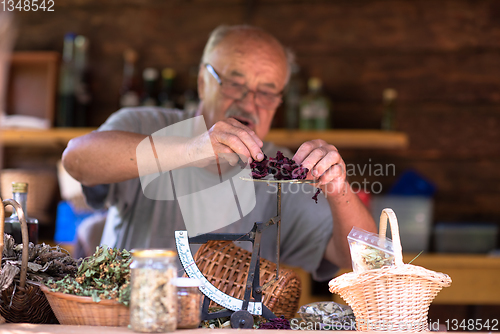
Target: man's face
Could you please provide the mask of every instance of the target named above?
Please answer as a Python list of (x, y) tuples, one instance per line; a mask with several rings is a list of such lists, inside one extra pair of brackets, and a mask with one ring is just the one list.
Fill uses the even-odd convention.
[(255, 92), (260, 92), (270, 94), (280, 94), (286, 83), (287, 68), (286, 57), (281, 47), (255, 38), (246, 39), (241, 36), (234, 36), (230, 35), (220, 42), (208, 56), (206, 62), (212, 66), (223, 81), (245, 86), (249, 91), (243, 98), (238, 100), (229, 97), (222, 92), (218, 82), (203, 65), (200, 69), (198, 84), (199, 95), (202, 101), (201, 109), (209, 128), (217, 122), (226, 118), (233, 117), (249, 127), (262, 139), (267, 135), (277, 107), (267, 108), (257, 104)]

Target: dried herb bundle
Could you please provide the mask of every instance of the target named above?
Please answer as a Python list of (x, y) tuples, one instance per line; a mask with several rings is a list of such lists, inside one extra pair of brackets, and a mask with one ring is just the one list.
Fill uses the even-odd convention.
[(131, 254), (126, 250), (112, 249), (105, 246), (96, 247), (96, 252), (91, 256), (83, 260), (79, 267), (75, 277), (67, 276), (63, 279), (58, 281), (50, 280), (47, 284), (53, 291), (67, 293), (82, 296), (91, 296), (96, 303), (103, 299), (109, 299), (117, 301), (127, 306), (129, 305), (130, 297), (130, 270)]
[[(43, 243), (35, 245), (30, 242), (28, 248), (28, 266), (27, 279), (33, 281), (40, 282), (44, 282), (54, 278), (61, 278), (67, 275), (75, 275), (77, 271), (77, 261), (70, 256), (69, 252), (58, 246), (52, 247)], [(2, 261), (2, 270), (0, 274), (0, 291), (7, 289), (11, 284), (20, 271), (22, 260), (22, 254), (23, 244), (16, 244), (13, 237), (8, 234), (4, 234), (4, 245)]]

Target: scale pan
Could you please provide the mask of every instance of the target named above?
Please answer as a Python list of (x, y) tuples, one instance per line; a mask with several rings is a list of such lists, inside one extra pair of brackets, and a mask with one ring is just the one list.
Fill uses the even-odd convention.
[(242, 180), (247, 181), (258, 182), (275, 183), (279, 183), (298, 184), (302, 184), (306, 183), (308, 184), (312, 184), (317, 182), (317, 180), (294, 179), (290, 180), (285, 180), (265, 179), (257, 179), (242, 177), (239, 178)]

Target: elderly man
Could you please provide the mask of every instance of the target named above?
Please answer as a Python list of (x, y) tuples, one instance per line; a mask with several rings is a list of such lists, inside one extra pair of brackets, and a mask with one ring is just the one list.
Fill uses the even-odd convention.
[[(70, 141), (63, 155), (64, 166), (71, 175), (81, 182), (89, 204), (97, 208), (107, 203), (110, 207), (102, 240), (103, 244), (128, 249), (136, 247), (174, 247), (173, 231), (185, 229), (179, 205), (175, 200), (155, 200), (145, 196), (138, 177), (163, 170), (175, 170), (189, 165), (199, 170), (199, 174), (212, 173), (237, 166), (239, 159), (261, 161), (265, 155), (273, 157), (280, 150), (291, 155), (287, 150), (262, 141), (268, 132), (276, 110), (281, 102), (281, 94), (290, 76), (291, 54), (272, 36), (260, 29), (248, 26), (221, 26), (213, 31), (204, 50), (198, 76), (199, 107), (195, 114), (159, 108), (134, 108), (121, 110), (111, 116), (97, 131)], [(283, 188), (281, 261), (294, 266), (301, 266), (319, 279), (330, 279), (338, 267), (347, 267), (351, 265), (347, 237), (353, 225), (371, 231), (375, 230), (374, 221), (356, 195), (350, 189), (345, 178), (345, 165), (335, 146), (319, 139), (303, 143), (292, 158), (310, 170), (307, 178), (314, 179), (325, 194), (316, 205), (311, 197), (315, 187), (305, 185), (311, 190), (291, 194), (291, 189)], [(189, 138), (174, 140), (154, 140), (155, 162), (141, 163), (136, 153), (137, 149), (150, 135), (163, 128), (202, 115), (208, 130)], [(222, 231), (247, 232), (255, 221), (266, 221), (276, 213), (276, 195), (263, 184), (256, 185), (256, 202), (254, 210)], [(275, 233), (270, 229), (263, 234), (261, 256), (273, 260), (275, 248)], [(219, 162), (224, 158), (232, 165), (227, 168), (213, 163), (214, 159)], [(225, 202), (213, 210), (225, 210)]]

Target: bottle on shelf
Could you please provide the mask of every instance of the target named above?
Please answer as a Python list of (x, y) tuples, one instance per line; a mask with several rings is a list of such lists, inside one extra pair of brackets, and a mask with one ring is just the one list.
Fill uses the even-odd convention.
[(174, 85), (174, 81), (176, 74), (175, 70), (167, 67), (162, 70), (162, 83), (160, 92), (158, 96), (159, 104), (161, 107), (168, 108), (175, 108), (175, 99), (173, 89)]
[(308, 81), (308, 94), (301, 99), (300, 108), (300, 121), (299, 125), (301, 130), (325, 130), (330, 128), (330, 120), (331, 104), (329, 99), (322, 93), (322, 80), (316, 77), (311, 77)]
[(75, 34), (71, 33), (67, 33), (64, 38), (63, 53), (62, 61), (60, 69), (60, 73), (58, 93), (58, 108), (56, 118), (56, 125), (60, 127), (68, 127), (72, 126), (74, 122), (76, 101), (75, 94), (76, 72), (74, 60), (74, 48)]
[(139, 105), (140, 99), (139, 101), (140, 96), (138, 87), (138, 83), (136, 71), (136, 64), (138, 57), (137, 52), (132, 49), (127, 49), (124, 53), (124, 65), (122, 85), (120, 93), (120, 107), (134, 107)]
[(397, 129), (396, 108), (397, 90), (390, 88), (388, 88), (383, 91), (383, 108), (381, 126), (382, 130), (390, 131), (394, 131)]
[(184, 99), (183, 108), (185, 112), (195, 111), (198, 109), (199, 101), (197, 90), (198, 66), (192, 66), (189, 70), (188, 88), (184, 91)]
[(74, 122), (71, 126), (84, 127), (87, 125), (87, 114), (91, 98), (89, 87), (88, 57), (88, 48), (89, 44), (88, 40), (85, 36), (79, 35), (74, 39), (75, 51), (75, 69), (76, 73), (75, 90), (75, 98), (76, 98)]
[(297, 64), (293, 64), (291, 70), (291, 77), (286, 90), (285, 95), (285, 127), (290, 130), (299, 128), (299, 115), (300, 111), (301, 89), (301, 83), (300, 79), (298, 75), (299, 71), (299, 68)]
[(159, 76), (158, 71), (154, 68), (146, 68), (143, 72), (143, 77), (144, 87), (143, 92), (141, 98), (140, 105), (145, 106), (157, 106), (158, 102), (156, 96), (156, 84)]
[[(38, 221), (36, 218), (32, 218), (28, 216), (27, 208), (28, 188), (28, 184), (23, 182), (13, 182), (12, 185), (13, 200), (17, 202), (21, 207), (25, 215), (28, 228), (29, 241), (34, 244), (38, 244)], [(12, 235), (14, 239), (17, 244), (22, 244), (21, 225), (16, 210), (13, 210), (11, 216), (5, 219), (4, 230), (5, 228), (5, 233)]]

